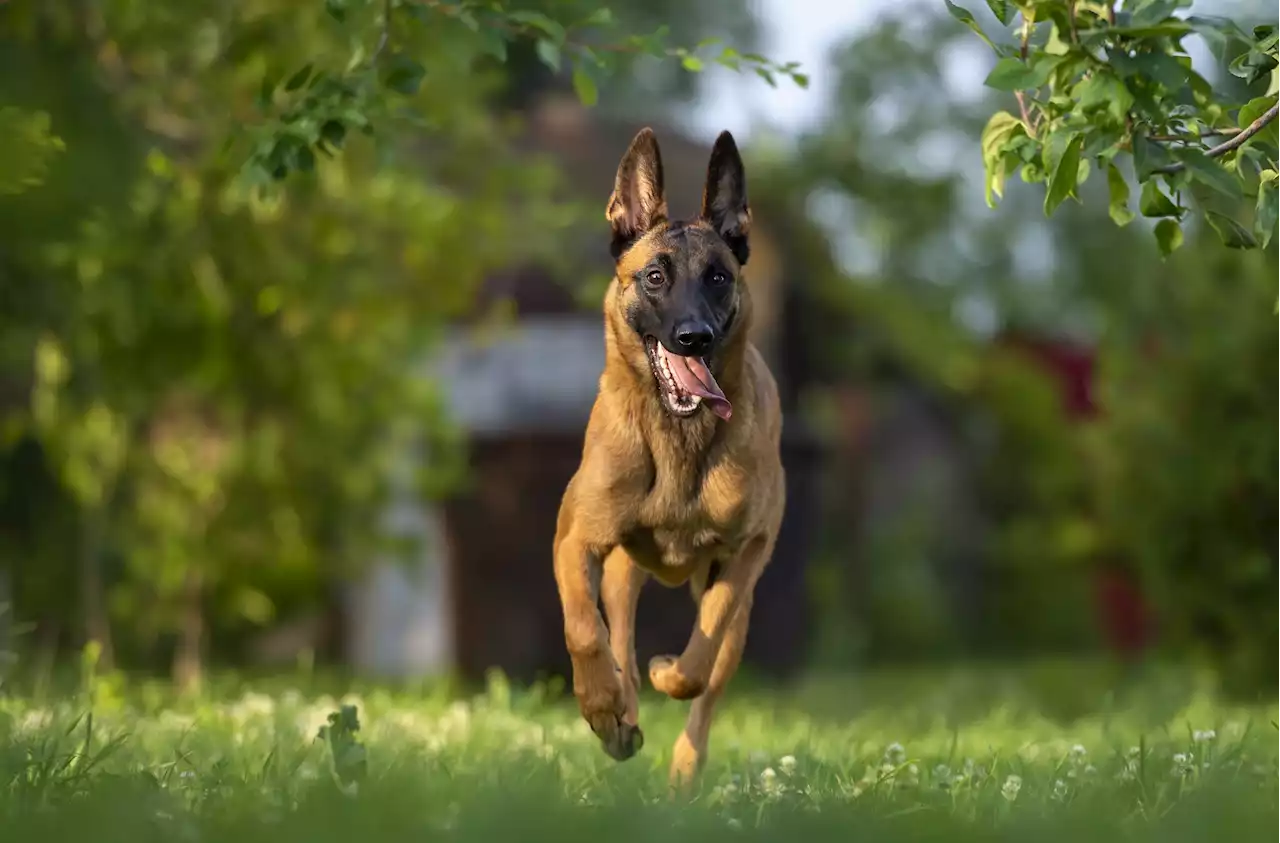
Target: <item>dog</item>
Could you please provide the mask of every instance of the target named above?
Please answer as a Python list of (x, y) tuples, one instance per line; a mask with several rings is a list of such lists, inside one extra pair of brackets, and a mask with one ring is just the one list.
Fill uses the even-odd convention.
[(754, 589), (773, 552), (785, 505), (784, 472), (780, 455), (782, 420), (777, 385), (761, 354), (747, 338), (753, 309), (743, 270), (748, 261), (751, 218), (742, 159), (731, 133), (721, 132), (712, 149), (698, 217), (681, 221), (668, 219), (660, 151), (652, 130), (639, 131), (621, 160), (607, 210), (615, 272), (604, 299), (605, 363), (587, 426), (580, 465), (567, 486), (558, 514), (553, 554), (575, 694), (581, 713), (610, 756), (622, 762), (643, 747), (637, 700), (640, 678), (634, 646), (634, 621), (640, 590), (650, 576), (669, 588), (689, 584), (697, 609), (696, 625), (682, 654), (652, 658), (648, 672), (652, 687), (674, 699), (693, 700), (685, 728), (675, 744), (669, 776), (673, 787), (692, 783), (704, 766), (714, 707), (738, 667), (747, 636)]

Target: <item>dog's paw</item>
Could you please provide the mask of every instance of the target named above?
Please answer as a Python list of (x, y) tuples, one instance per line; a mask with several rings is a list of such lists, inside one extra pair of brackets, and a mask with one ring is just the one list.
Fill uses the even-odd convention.
[(688, 700), (698, 697), (705, 691), (706, 685), (705, 681), (686, 675), (680, 668), (678, 660), (672, 656), (657, 656), (650, 661), (649, 668), (650, 681), (655, 689), (674, 699), (681, 700)]
[(584, 688), (578, 694), (579, 707), (583, 717), (600, 740), (605, 752), (615, 760), (624, 761), (635, 755), (643, 747), (643, 733), (637, 725), (626, 721), (627, 708), (622, 686), (616, 674), (611, 674), (608, 681)]
[(620, 719), (614, 719), (602, 730), (598, 730), (594, 724), (592, 728), (599, 737), (604, 750), (610, 757), (619, 762), (628, 760), (639, 752), (643, 748), (644, 742), (643, 732), (638, 725), (634, 725)]
[(625, 720), (625, 708), (612, 708), (591, 710), (584, 706), (582, 713), (588, 724), (600, 741), (605, 753), (617, 761), (624, 761), (634, 756), (643, 746), (644, 738), (640, 727)]

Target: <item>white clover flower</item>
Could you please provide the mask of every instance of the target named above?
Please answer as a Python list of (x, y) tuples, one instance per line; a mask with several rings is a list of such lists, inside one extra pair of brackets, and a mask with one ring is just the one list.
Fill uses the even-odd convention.
[(1185, 777), (1195, 770), (1195, 758), (1194, 753), (1176, 753), (1172, 759), (1174, 765), (1173, 770), (1174, 774)]
[(901, 765), (906, 760), (906, 751), (902, 744), (897, 742), (893, 742), (886, 747), (883, 758), (885, 762), (895, 766)]
[(779, 766), (783, 774), (789, 776), (793, 774), (797, 767), (797, 759), (792, 755), (787, 755), (779, 759)]
[(740, 820), (736, 818), (729, 818), (726, 824), (731, 830), (738, 831), (742, 830), (742, 824)]
[(1015, 774), (1010, 774), (1006, 779), (1001, 789), (1001, 792), (1005, 799), (1011, 802), (1016, 800), (1022, 786), (1022, 778)]
[(937, 787), (944, 790), (948, 789), (952, 786), (954, 779), (952, 772), (948, 766), (944, 764), (938, 764), (933, 771), (933, 778)]
[(1081, 744), (1074, 744), (1070, 750), (1070, 756), (1073, 761), (1078, 761), (1084, 759), (1087, 754), (1086, 748)]
[(1193, 740), (1197, 743), (1205, 743), (1214, 741), (1216, 739), (1217, 735), (1215, 730), (1209, 729), (1211, 730), (1198, 730), (1193, 733)]
[(1066, 799), (1068, 792), (1068, 785), (1063, 779), (1057, 779), (1055, 782), (1052, 794), (1053, 799), (1060, 802)]
[(770, 786), (777, 782), (777, 772), (771, 767), (766, 767), (760, 774), (761, 783), (766, 786)]

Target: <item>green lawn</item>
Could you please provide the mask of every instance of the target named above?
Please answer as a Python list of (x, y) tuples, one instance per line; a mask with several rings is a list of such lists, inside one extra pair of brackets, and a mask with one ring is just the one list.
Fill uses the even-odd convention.
[[(43, 704), (20, 698), (0, 699), (0, 840), (237, 841), (545, 840), (570, 841), (783, 840), (786, 835), (826, 840), (1058, 840), (1141, 839), (1165, 841), (1269, 840), (1277, 828), (1277, 708), (1274, 702), (1249, 707), (1219, 704), (1210, 691), (1175, 674), (1155, 674), (1117, 694), (1108, 694), (1101, 673), (1062, 669), (899, 672), (805, 684), (783, 693), (740, 688), (727, 702), (712, 738), (712, 762), (701, 788), (688, 805), (666, 799), (665, 765), (686, 706), (649, 697), (641, 705), (647, 745), (638, 757), (619, 766), (604, 756), (570, 704), (496, 682), (481, 696), (460, 701), (435, 691), (365, 689), (343, 699), (289, 690), (285, 682), (219, 687), (198, 701), (173, 701), (163, 689), (98, 683), (92, 692)], [(363, 750), (339, 749), (340, 768), (367, 769), (357, 786), (342, 791), (333, 778), (334, 754), (316, 732), (343, 703), (358, 706)]]

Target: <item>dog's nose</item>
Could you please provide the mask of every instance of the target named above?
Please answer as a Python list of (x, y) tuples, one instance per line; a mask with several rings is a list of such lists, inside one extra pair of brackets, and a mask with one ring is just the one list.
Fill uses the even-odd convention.
[(687, 353), (697, 355), (704, 353), (711, 345), (714, 338), (714, 333), (710, 326), (704, 322), (690, 322), (681, 323), (675, 330), (675, 339), (681, 350)]

